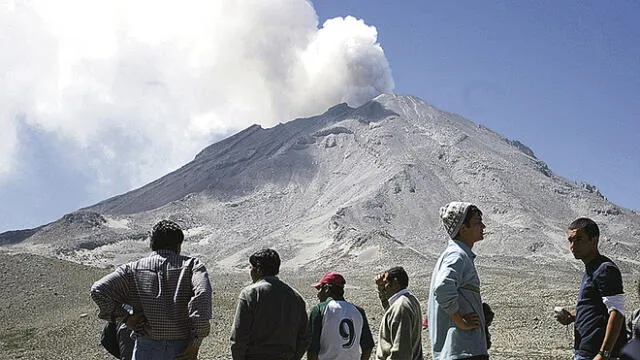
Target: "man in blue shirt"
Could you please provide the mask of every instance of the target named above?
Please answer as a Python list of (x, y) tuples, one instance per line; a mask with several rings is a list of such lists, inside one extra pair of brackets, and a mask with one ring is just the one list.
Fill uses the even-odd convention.
[(598, 250), (599, 229), (596, 223), (588, 218), (578, 218), (568, 226), (568, 237), (569, 247), (575, 258), (583, 261), (585, 265), (585, 271), (581, 283), (576, 310), (571, 313), (565, 310), (556, 313), (556, 320), (565, 326), (575, 321), (575, 331), (574, 356), (575, 360), (602, 360), (617, 357), (626, 342), (626, 338), (622, 331), (624, 324), (624, 297), (622, 279), (619, 269), (612, 260), (600, 254)]
[(471, 249), (475, 243), (482, 240), (485, 226), (482, 221), (482, 213), (474, 204), (463, 202), (451, 202), (440, 209), (440, 217), (450, 238), (447, 247), (438, 260), (432, 274), (428, 304), (428, 318), (433, 357), (434, 360), (464, 359), (483, 360), (488, 359), (486, 324), (480, 292), (480, 282), (474, 263), (475, 255)]

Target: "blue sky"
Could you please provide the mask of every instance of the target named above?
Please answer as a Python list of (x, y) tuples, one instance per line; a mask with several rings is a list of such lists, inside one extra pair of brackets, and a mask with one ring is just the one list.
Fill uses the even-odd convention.
[(640, 1), (623, 0), (605, 1), (365, 1), (315, 0), (314, 5), (321, 21), (337, 16), (353, 15), (376, 27), (379, 39), (392, 68), (396, 93), (415, 95), (444, 110), (456, 113), (486, 126), (508, 138), (519, 140), (533, 149), (537, 157), (546, 162), (555, 173), (566, 178), (595, 185), (611, 201), (621, 206), (640, 210), (640, 117)]
[[(294, 118), (315, 115), (342, 101), (355, 106), (383, 91), (415, 95), (445, 111), (454, 112), (529, 146), (555, 173), (568, 179), (596, 185), (604, 196), (621, 206), (640, 210), (640, 146), (635, 138), (640, 126), (640, 1), (456, 1), (292, 0), (263, 1), (209, 0), (158, 3), (148, 0), (102, 2), (71, 0), (18, 0), (0, 6), (0, 50), (0, 103), (0, 231), (32, 227), (60, 218), (67, 213), (148, 183), (190, 161), (204, 147), (256, 123), (268, 127)], [(344, 76), (354, 67), (358, 76)]]

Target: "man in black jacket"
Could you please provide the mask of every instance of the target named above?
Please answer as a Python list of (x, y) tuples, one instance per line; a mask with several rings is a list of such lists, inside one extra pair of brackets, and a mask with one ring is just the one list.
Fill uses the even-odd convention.
[(253, 283), (242, 290), (239, 296), (230, 342), (232, 356), (233, 360), (265, 360), (269, 359), (286, 360), (299, 360), (304, 355), (310, 340), (307, 328), (307, 320), (306, 305), (302, 297), (292, 288), (277, 277), (280, 265), (280, 259), (278, 253), (271, 249), (263, 249), (250, 256), (250, 272)]

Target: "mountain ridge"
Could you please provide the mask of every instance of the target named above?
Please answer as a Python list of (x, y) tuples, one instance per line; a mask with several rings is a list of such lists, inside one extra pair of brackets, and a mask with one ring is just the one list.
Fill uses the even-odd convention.
[(188, 240), (183, 249), (200, 255), (223, 268), (240, 268), (246, 261), (246, 255), (257, 248), (269, 246), (278, 248), (288, 260), (287, 265), (294, 268), (316, 263), (321, 259), (354, 261), (358, 264), (373, 263), (383, 255), (414, 261), (439, 253), (446, 239), (438, 218), (438, 208), (451, 200), (473, 201), (483, 210), (488, 228), (486, 240), (478, 244), (477, 251), (483, 254), (550, 257), (555, 259), (567, 257), (565, 234), (566, 224), (578, 216), (592, 216), (601, 226), (603, 249), (621, 259), (639, 261), (637, 237), (640, 233), (640, 215), (612, 204), (593, 186), (575, 183), (558, 176), (527, 146), (455, 114), (442, 111), (413, 96), (384, 94), (357, 108), (341, 103), (314, 117), (296, 119), (267, 129), (254, 125), (232, 136), (205, 148), (184, 166), (146, 185), (79, 210), (76, 214), (26, 232), (0, 235), (2, 248), (28, 251), (104, 266), (125, 261), (148, 251), (146, 237), (151, 226), (161, 218), (172, 218), (185, 228)]

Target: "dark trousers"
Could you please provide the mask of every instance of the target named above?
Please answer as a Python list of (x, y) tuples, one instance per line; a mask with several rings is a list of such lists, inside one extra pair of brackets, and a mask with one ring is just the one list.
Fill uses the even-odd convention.
[(489, 356), (487, 355), (476, 355), (478, 356), (474, 356), (465, 358), (462, 359), (469, 360), (488, 360), (489, 358)]

